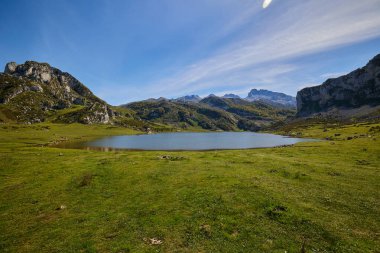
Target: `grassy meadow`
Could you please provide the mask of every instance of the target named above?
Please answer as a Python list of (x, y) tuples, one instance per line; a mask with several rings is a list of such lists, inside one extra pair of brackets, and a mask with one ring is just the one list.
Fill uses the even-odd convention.
[(135, 134), (134, 130), (109, 126), (62, 125), (53, 124), (20, 125), (0, 124), (0, 252), (283, 252), (380, 252), (380, 124), (363, 124), (352, 125), (300, 125), (284, 130), (286, 134), (327, 139), (321, 142), (303, 143), (288, 147), (225, 151), (174, 152), (160, 151), (127, 151), (107, 152), (80, 150), (60, 149), (48, 146), (58, 142), (93, 138), (106, 135)]

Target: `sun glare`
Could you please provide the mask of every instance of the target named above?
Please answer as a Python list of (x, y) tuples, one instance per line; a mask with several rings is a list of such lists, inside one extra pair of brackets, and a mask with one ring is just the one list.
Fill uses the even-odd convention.
[(264, 10), (266, 8), (271, 4), (272, 0), (264, 0), (263, 5)]

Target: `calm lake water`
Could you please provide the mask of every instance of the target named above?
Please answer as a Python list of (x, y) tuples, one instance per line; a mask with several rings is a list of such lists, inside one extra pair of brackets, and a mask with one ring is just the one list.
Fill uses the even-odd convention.
[(268, 134), (248, 132), (223, 132), (201, 133), (165, 133), (145, 135), (135, 135), (113, 136), (85, 142), (71, 143), (62, 143), (57, 147), (66, 148), (90, 149), (107, 151), (112, 150), (126, 149), (133, 150), (212, 150), (235, 149), (241, 149), (258, 148), (271, 147), (294, 144), (300, 142), (315, 141), (311, 139), (291, 138), (283, 136)]

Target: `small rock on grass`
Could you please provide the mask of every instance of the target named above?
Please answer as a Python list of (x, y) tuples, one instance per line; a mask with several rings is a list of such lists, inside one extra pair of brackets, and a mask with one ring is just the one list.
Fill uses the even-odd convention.
[(146, 238), (142, 239), (146, 242), (147, 242), (152, 245), (160, 245), (164, 242), (162, 240), (155, 238)]
[(187, 158), (180, 156), (178, 156), (163, 155), (161, 156), (156, 157), (161, 160), (167, 160), (174, 161), (183, 160)]
[(202, 224), (199, 228), (201, 232), (205, 235), (209, 237), (210, 235), (211, 237), (211, 226), (207, 224)]
[(59, 210), (63, 210), (67, 208), (67, 206), (66, 205), (62, 205), (56, 208), (57, 212)]

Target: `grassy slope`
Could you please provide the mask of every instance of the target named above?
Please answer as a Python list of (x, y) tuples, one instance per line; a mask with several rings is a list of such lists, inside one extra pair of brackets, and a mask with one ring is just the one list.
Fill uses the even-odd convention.
[[(248, 150), (196, 152), (102, 152), (79, 150), (63, 150), (40, 145), (57, 140), (84, 138), (103, 135), (133, 133), (124, 129), (104, 126), (60, 125), (15, 126), (3, 125), (0, 129), (0, 235), (0, 252), (285, 252), (300, 252), (303, 244), (307, 252), (376, 252), (380, 247), (379, 195), (380, 135), (378, 130), (369, 132), (370, 128), (377, 125), (364, 125), (341, 127), (331, 126), (324, 131), (325, 126), (302, 127), (293, 131), (316, 137), (333, 137), (332, 141), (299, 144), (292, 147)], [(148, 238), (162, 239), (162, 245), (151, 245)], [(175, 159), (160, 159), (159, 156), (168, 154)], [(345, 140), (349, 136), (358, 136), (351, 140)], [(57, 211), (62, 204), (67, 207)]]

